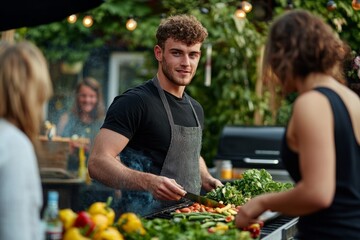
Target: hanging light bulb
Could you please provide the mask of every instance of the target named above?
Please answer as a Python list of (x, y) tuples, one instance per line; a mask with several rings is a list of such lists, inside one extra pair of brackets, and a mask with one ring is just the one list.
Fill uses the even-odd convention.
[(241, 7), (238, 7), (234, 14), (234, 16), (238, 19), (242, 19), (246, 18), (246, 14), (244, 10), (243, 11)]
[(246, 1), (242, 1), (241, 3), (242, 9), (245, 13), (249, 13), (252, 9), (252, 5), (248, 2)]
[(75, 14), (73, 14), (67, 17), (67, 21), (72, 24), (76, 22), (77, 20), (77, 15)]
[(131, 17), (127, 20), (126, 24), (126, 28), (130, 31), (134, 31), (135, 30), (137, 26), (137, 22)]
[(352, 5), (353, 9), (357, 11), (360, 10), (360, 0), (353, 0), (352, 3)]
[(84, 17), (82, 23), (83, 21), (83, 25), (88, 28), (92, 26), (93, 24), (93, 18), (89, 15), (88, 15)]
[(330, 0), (327, 2), (327, 10), (330, 11), (334, 11), (337, 7), (336, 3), (334, 1)]

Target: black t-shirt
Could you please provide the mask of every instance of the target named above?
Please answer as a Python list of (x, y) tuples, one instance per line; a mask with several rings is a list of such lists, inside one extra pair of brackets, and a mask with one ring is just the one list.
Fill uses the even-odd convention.
[[(157, 89), (153, 82), (150, 80), (143, 84), (134, 88), (128, 90), (121, 95), (116, 97), (107, 112), (105, 120), (102, 128), (109, 129), (123, 135), (129, 139), (128, 146), (136, 150), (141, 150), (145, 154), (152, 158), (156, 167), (161, 169), (162, 165), (167, 153), (168, 148), (170, 144), (171, 132), (169, 121), (163, 104)], [(197, 126), (196, 118), (188, 101), (190, 99), (203, 130), (204, 114), (203, 109), (199, 103), (188, 95), (180, 99), (165, 91), (165, 94), (169, 104), (175, 124), (181, 126), (192, 127)]]

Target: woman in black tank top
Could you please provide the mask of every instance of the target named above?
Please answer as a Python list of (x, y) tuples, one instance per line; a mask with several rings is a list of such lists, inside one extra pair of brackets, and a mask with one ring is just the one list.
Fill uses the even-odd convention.
[(280, 82), (284, 94), (297, 92), (298, 96), (293, 106), (292, 114), (288, 123), (282, 146), (282, 159), (286, 168), (296, 184), (294, 188), (285, 192), (265, 194), (254, 198), (247, 202), (239, 211), (236, 217), (236, 224), (239, 228), (244, 227), (257, 220), (258, 216), (267, 210), (275, 211), (290, 216), (299, 216), (297, 239), (360, 239), (360, 148), (359, 144), (360, 134), (360, 124), (358, 120), (360, 115), (360, 98), (341, 82), (341, 66), (348, 53), (349, 49), (323, 20), (304, 10), (293, 10), (283, 15), (274, 22), (270, 30), (264, 56), (263, 75), (266, 80), (272, 79)]

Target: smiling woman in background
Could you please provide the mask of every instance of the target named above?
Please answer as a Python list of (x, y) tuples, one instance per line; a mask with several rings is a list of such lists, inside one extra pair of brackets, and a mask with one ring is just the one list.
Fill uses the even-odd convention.
[(292, 10), (275, 21), (270, 30), (264, 56), (264, 73), (268, 79), (274, 79), (279, 81), (285, 94), (295, 92), (299, 94), (293, 106), (292, 113), (284, 138), (281, 157), (286, 168), (296, 183), (294, 188), (286, 192), (265, 194), (254, 198), (245, 204), (239, 211), (236, 218), (237, 227), (243, 227), (256, 220), (258, 216), (267, 210), (279, 212), (285, 215), (300, 216), (297, 226), (298, 230), (297, 239), (359, 239), (360, 233), (360, 128), (360, 99), (356, 94), (344, 85), (340, 83), (343, 63), (348, 51), (347, 47), (324, 21), (310, 13), (303, 10)]
[(70, 112), (62, 115), (57, 126), (58, 135), (65, 137), (71, 137), (74, 135), (81, 137), (89, 138), (92, 140), (99, 130), (103, 122), (105, 114), (105, 109), (101, 90), (101, 86), (94, 78), (88, 77), (82, 81), (77, 84), (75, 91), (75, 99), (74, 104)]
[(77, 84), (75, 91), (75, 100), (71, 111), (65, 113), (61, 116), (58, 124), (57, 125), (57, 134), (62, 137), (69, 137), (72, 139), (70, 143), (71, 149), (70, 155), (68, 157), (67, 167), (69, 171), (76, 173), (79, 167), (79, 149), (84, 148), (86, 156), (89, 154), (92, 142), (99, 130), (103, 122), (105, 114), (105, 109), (102, 96), (101, 85), (93, 78), (87, 77)]
[(0, 239), (13, 240), (35, 240), (42, 239), (40, 216), (40, 212), (42, 205), (42, 192), (40, 176), (34, 148), (39, 133), (42, 120), (43, 106), (52, 94), (52, 87), (46, 61), (44, 57), (37, 47), (28, 42), (23, 42), (13, 45), (0, 42), (0, 197)]

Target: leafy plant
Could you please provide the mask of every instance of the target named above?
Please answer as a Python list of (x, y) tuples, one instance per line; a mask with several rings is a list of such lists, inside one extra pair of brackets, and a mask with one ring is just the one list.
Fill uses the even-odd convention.
[[(261, 53), (267, 32), (269, 22), (259, 21), (254, 17), (254, 11), (249, 13), (247, 19), (239, 20), (233, 17), (238, 3), (232, 0), (164, 0), (160, 1), (124, 0), (107, 0), (101, 6), (86, 13), (78, 13), (78, 21), (71, 25), (66, 20), (37, 27), (18, 29), (18, 35), (33, 41), (41, 47), (49, 61), (54, 62), (59, 61), (74, 62), (86, 60), (94, 50), (101, 48), (142, 51), (147, 53), (146, 67), (153, 69), (156, 62), (153, 57), (152, 50), (155, 43), (155, 33), (162, 16), (183, 13), (194, 14), (208, 30), (209, 36), (203, 47), (203, 55), (193, 82), (187, 89), (188, 93), (196, 99), (203, 105), (205, 113), (205, 126), (202, 153), (210, 167), (216, 154), (219, 137), (224, 126), (228, 124), (251, 125), (285, 125), (290, 114), (293, 95), (283, 100), (277, 90), (271, 91), (263, 86), (259, 74), (258, 64), (261, 59)], [(351, 47), (355, 52), (359, 52), (358, 41), (360, 37), (360, 31), (353, 31), (360, 28), (360, 15), (351, 8), (351, 2), (336, 0), (337, 10), (329, 11), (326, 7), (326, 1), (309, 1), (293, 0), (294, 7), (309, 10), (323, 17)], [(212, 45), (212, 54), (211, 85), (205, 86), (206, 47)], [(275, 0), (273, 6), (273, 16), (276, 17), (284, 12), (288, 2), (287, 0)], [(125, 23), (130, 14), (139, 22), (136, 31), (130, 32), (125, 27)], [(85, 28), (80, 21), (85, 14), (91, 14), (94, 19), (94, 25), (90, 28)]]
[(217, 201), (223, 201), (225, 205), (229, 203), (237, 205), (242, 205), (252, 198), (258, 195), (266, 193), (275, 192), (285, 191), (294, 187), (292, 183), (286, 183), (275, 181), (273, 180), (271, 174), (264, 169), (249, 169), (244, 172), (242, 178), (235, 180), (231, 182), (227, 182), (224, 186), (219, 187), (207, 193), (206, 196)]

